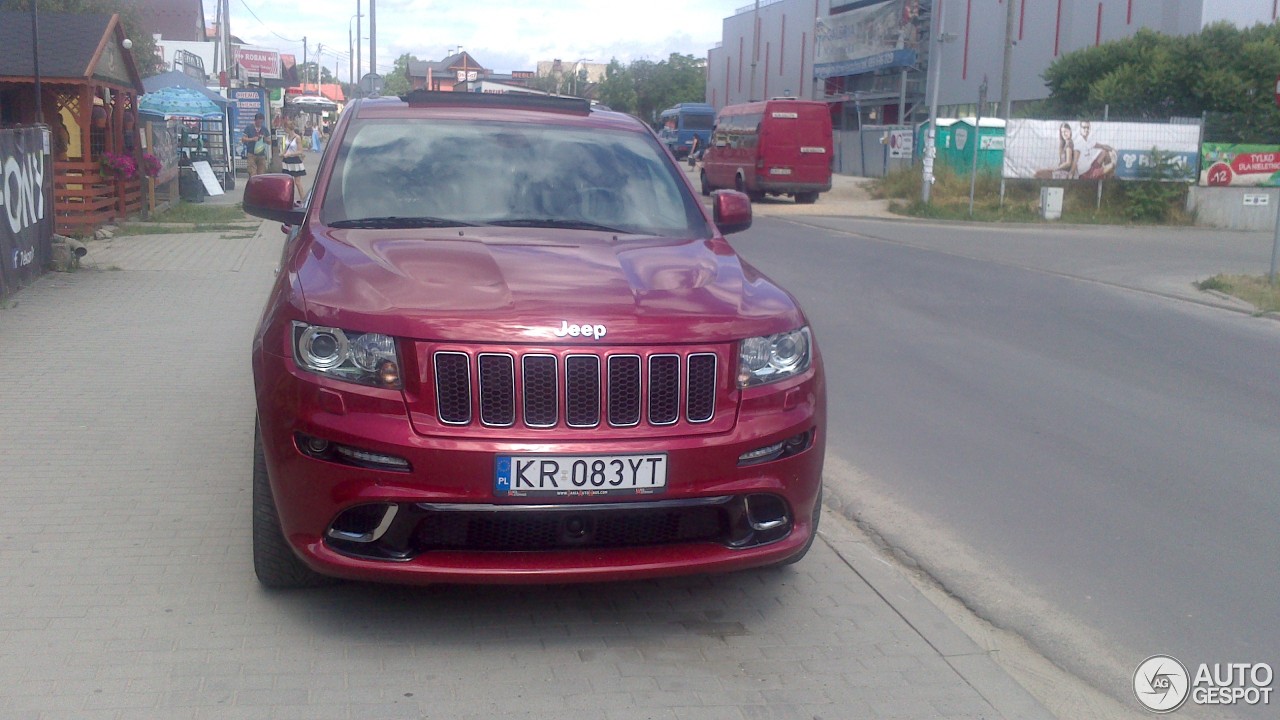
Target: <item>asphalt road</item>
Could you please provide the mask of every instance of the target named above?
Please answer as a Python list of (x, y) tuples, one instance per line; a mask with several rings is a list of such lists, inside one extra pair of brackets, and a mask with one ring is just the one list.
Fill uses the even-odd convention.
[(1280, 563), (1276, 520), (1280, 512), (1280, 322), (1202, 305), (1190, 281), (1221, 271), (1264, 273), (1271, 239), (1254, 234), (1164, 229), (952, 227), (929, 224), (826, 218), (770, 219), (757, 213), (756, 226), (730, 240), (748, 259), (799, 296), (815, 328), (827, 367), (830, 420), (829, 464), (839, 469), (828, 480), (850, 498), (851, 510), (982, 615), (1025, 636), (1052, 659), (1130, 702), (1133, 669), (1150, 654), (1172, 654), (1186, 664), (1265, 661), (1280, 666)]

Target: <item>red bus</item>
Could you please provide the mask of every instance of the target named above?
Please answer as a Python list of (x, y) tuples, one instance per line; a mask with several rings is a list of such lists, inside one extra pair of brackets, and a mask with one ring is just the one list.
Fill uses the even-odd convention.
[(821, 102), (792, 99), (775, 99), (767, 101), (725, 106), (717, 117), (710, 145), (702, 157), (701, 190), (705, 196), (717, 188), (731, 188), (747, 193), (753, 201), (759, 201), (766, 195), (792, 195), (797, 203), (808, 204), (816, 201), (819, 193), (831, 190), (831, 165), (833, 153), (832, 125), (827, 105)]

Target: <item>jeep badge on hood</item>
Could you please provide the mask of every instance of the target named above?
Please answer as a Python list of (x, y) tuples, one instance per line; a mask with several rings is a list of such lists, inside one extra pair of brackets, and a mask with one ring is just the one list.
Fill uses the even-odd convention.
[(601, 340), (606, 335), (606, 327), (601, 324), (585, 324), (580, 325), (567, 323), (567, 321), (562, 321), (562, 326), (552, 332), (558, 337), (593, 337), (597, 340)]

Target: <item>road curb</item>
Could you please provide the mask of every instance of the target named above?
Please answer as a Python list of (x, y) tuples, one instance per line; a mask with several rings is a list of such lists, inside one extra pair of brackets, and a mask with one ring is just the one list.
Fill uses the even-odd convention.
[(867, 537), (857, 530), (857, 520), (848, 501), (832, 482), (825, 482), (826, 508), (849, 523), (826, 523), (819, 533), (832, 550), (961, 677), (1002, 716), (1011, 720), (1054, 720), (1054, 716), (995, 661), (990, 652), (983, 649), (941, 610), (904, 577), (900, 569), (880, 556)]

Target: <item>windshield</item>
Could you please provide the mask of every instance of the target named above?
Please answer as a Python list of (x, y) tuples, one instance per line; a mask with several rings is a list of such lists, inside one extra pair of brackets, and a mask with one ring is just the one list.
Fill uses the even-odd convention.
[(683, 121), (683, 128), (689, 130), (708, 130), (713, 127), (715, 115), (711, 114), (685, 114)]
[(601, 129), (519, 123), (430, 120), (354, 120), (345, 135), (321, 210), (322, 223), (344, 227), (435, 227), (485, 225), (593, 230), (636, 235), (689, 236), (706, 233), (706, 224), (691, 194), (679, 183), (658, 145), (646, 134)]

